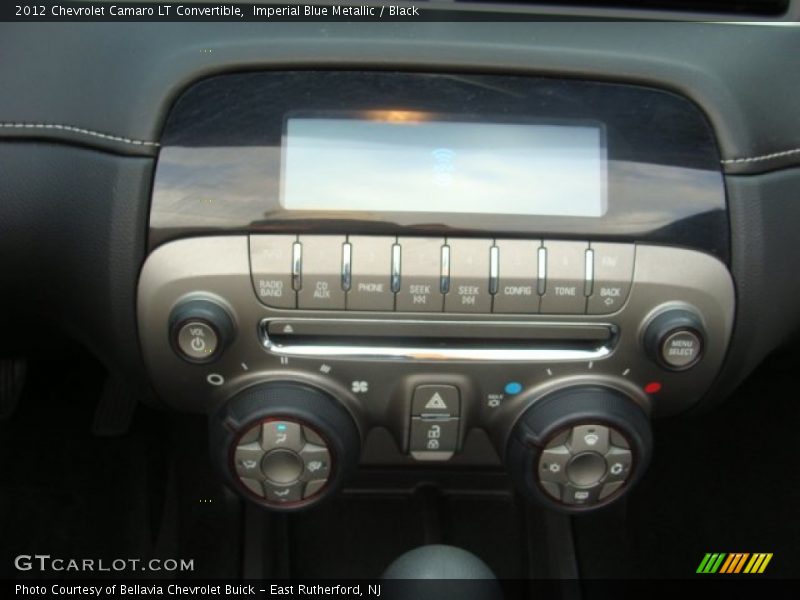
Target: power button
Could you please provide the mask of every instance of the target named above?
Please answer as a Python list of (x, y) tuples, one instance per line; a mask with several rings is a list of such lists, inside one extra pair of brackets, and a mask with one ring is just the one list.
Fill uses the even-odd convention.
[(233, 321), (227, 310), (214, 301), (202, 299), (196, 299), (181, 303), (173, 310), (169, 322), (172, 347), (176, 354), (185, 361), (192, 363), (207, 363), (217, 359), (227, 345), (231, 343), (235, 334), (235, 330)]
[(209, 359), (217, 352), (219, 339), (216, 331), (210, 324), (197, 320), (192, 320), (181, 325), (178, 331), (176, 343), (178, 348), (185, 358), (195, 361), (205, 361)]

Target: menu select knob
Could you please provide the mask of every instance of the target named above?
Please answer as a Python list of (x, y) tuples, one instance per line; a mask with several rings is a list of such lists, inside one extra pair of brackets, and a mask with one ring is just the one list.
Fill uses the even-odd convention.
[(171, 313), (169, 321), (170, 338), (173, 349), (183, 360), (193, 363), (209, 363), (217, 359), (225, 348), (233, 339), (235, 332), (233, 320), (226, 309), (216, 302), (205, 299), (196, 299), (180, 303)]
[(700, 319), (694, 312), (684, 309), (670, 309), (657, 315), (647, 326), (643, 340), (648, 356), (664, 368), (673, 371), (680, 371), (689, 369), (697, 364), (701, 360), (705, 344), (705, 333)]

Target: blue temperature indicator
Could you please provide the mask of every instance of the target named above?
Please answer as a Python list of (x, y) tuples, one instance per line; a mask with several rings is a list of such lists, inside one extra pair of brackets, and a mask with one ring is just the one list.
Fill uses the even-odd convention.
[(510, 382), (505, 385), (504, 390), (506, 394), (513, 395), (520, 393), (522, 390), (522, 384), (518, 382)]
[(287, 430), (287, 425), (285, 424), (278, 424), (276, 427), (277, 430), (281, 432), (282, 432)]

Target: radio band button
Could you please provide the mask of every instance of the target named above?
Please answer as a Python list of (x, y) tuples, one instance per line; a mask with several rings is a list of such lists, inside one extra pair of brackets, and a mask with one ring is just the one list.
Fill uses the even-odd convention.
[(296, 296), (292, 282), (292, 250), (296, 239), (296, 235), (251, 235), (250, 240), (250, 256), (253, 285), (257, 296), (262, 303), (275, 308), (296, 308)]

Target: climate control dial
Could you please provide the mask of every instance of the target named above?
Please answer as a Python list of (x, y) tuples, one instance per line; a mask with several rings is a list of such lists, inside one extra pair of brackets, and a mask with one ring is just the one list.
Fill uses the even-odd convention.
[(584, 511), (607, 504), (624, 494), (643, 473), (649, 460), (652, 441), (649, 420), (644, 410), (632, 399), (618, 390), (601, 386), (583, 385), (557, 391), (535, 402), (519, 419), (512, 432), (507, 452), (508, 466), (513, 478), (524, 493), (543, 504), (568, 512)]
[(224, 477), (234, 488), (261, 505), (278, 510), (291, 510), (306, 507), (327, 496), (339, 486), (357, 462), (360, 444), (359, 432), (351, 415), (336, 399), (319, 389), (294, 382), (276, 382), (257, 385), (240, 392), (219, 411), (211, 423), (212, 451)]

